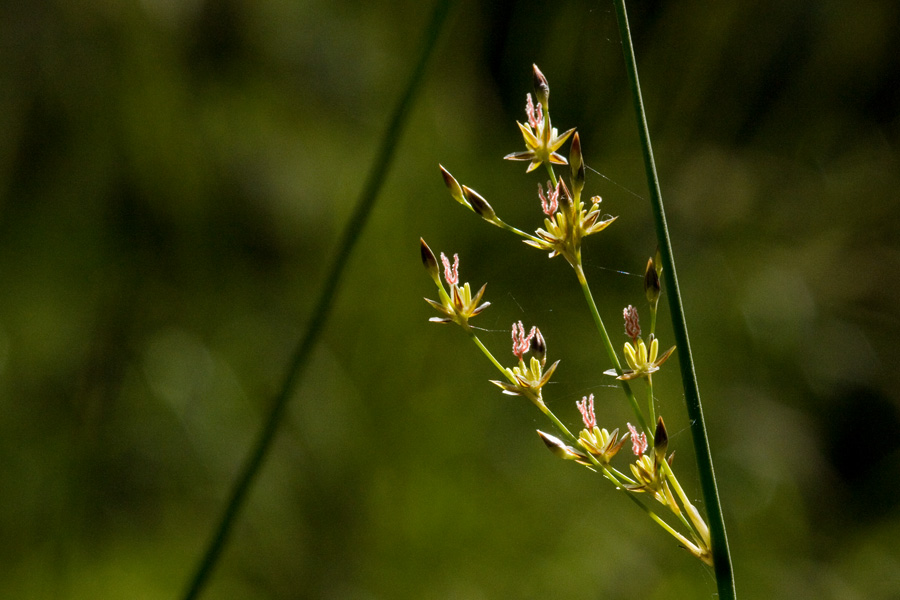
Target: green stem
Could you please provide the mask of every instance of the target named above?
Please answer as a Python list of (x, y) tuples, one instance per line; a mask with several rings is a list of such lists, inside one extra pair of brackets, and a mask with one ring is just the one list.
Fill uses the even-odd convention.
[(574, 436), (562, 422), (544, 404), (542, 407), (539, 407), (544, 414), (552, 421), (559, 431), (567, 437), (569, 441), (577, 446), (578, 442), (578, 438)]
[[(610, 360), (614, 366), (615, 370), (618, 375), (622, 375), (622, 368), (606, 329), (604, 325), (584, 274), (583, 269), (580, 264), (575, 264), (574, 268), (580, 285), (599, 333), (602, 339)], [(626, 380), (619, 380), (624, 391), (630, 403), (642, 430), (646, 432), (650, 431), (629, 384)]]
[(733, 570), (722, 511), (695, 372), (672, 251), (650, 139), (646, 115), (642, 100), (636, 62), (624, 0), (613, 0), (621, 37), (626, 67), (634, 104), (660, 251), (663, 262), (663, 273), (669, 292), (669, 301), (676, 343), (678, 347), (687, 412), (690, 422), (702, 491), (708, 514), (714, 567), (720, 600), (734, 600), (736, 596)]
[(660, 526), (674, 537), (686, 547), (696, 547), (696, 544), (690, 541), (682, 534), (676, 530), (657, 514), (637, 498), (634, 493), (628, 492), (628, 497), (643, 510)]
[(534, 241), (538, 241), (540, 239), (535, 236), (522, 231), (515, 227), (510, 225), (498, 218), (497, 217), (496, 224), (500, 228), (515, 234), (526, 239)]
[[(648, 407), (649, 423), (656, 423), (655, 406), (652, 379), (652, 375), (648, 373), (647, 378)], [(648, 438), (652, 444), (655, 433), (647, 430)]]
[(545, 167), (548, 173), (551, 180), (551, 183), (554, 188), (558, 185), (558, 181), (551, 163), (550, 163), (548, 158), (548, 160), (544, 162)]
[(504, 367), (499, 362), (472, 331), (467, 331), (470, 337), (497, 369), (512, 383), (516, 383), (514, 379)]
[(286, 408), (332, 308), (342, 274), (371, 212), (388, 171), (416, 93), (420, 89), (429, 59), (432, 54), (451, 8), (452, 0), (437, 0), (416, 64), (411, 74), (406, 88), (393, 113), (354, 211), (347, 223), (338, 247), (338, 251), (314, 309), (306, 333), (297, 346), (287, 369), (285, 377), (262, 428), (233, 485), (227, 502), (202, 557), (199, 561), (183, 598), (189, 600), (199, 597), (214, 570), (240, 511), (268, 453)]

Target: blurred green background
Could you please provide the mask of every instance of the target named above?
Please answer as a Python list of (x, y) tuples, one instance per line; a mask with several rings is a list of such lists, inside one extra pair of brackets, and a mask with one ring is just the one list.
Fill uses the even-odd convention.
[[(4, 598), (176, 598), (183, 591), (302, 332), (389, 117), (412, 67), (432, 4), (409, 1), (15, 0), (0, 4), (0, 535), (0, 595)], [(533, 431), (549, 426), (534, 408), (493, 388), (493, 368), (459, 330), (427, 323), (434, 287), (418, 262), (419, 235), (437, 252), (460, 253), (462, 278), (486, 289), (492, 307), (477, 319), (489, 347), (508, 360), (509, 323), (539, 324), (560, 367), (546, 398), (559, 416), (577, 425), (576, 399), (594, 392), (601, 425), (620, 428), (631, 416), (621, 396), (600, 374), (607, 366), (572, 273), (451, 202), (437, 171), (438, 162), (485, 196), (505, 219), (529, 230), (540, 224), (534, 175), (500, 157), (523, 146), (517, 129), (535, 61), (550, 80), (554, 125), (579, 128), (589, 171), (587, 187), (619, 221), (585, 245), (587, 271), (605, 319), (616, 333), (623, 305), (645, 306), (639, 276), (655, 242), (614, 14), (609, 2), (464, 2), (455, 8), (379, 200), (347, 272), (330, 320), (205, 598), (442, 599), (551, 598), (713, 598), (713, 575), (597, 476), (551, 456)], [(900, 187), (900, 6), (892, 0), (717, 2), (630, 2), (635, 42), (731, 544), (740, 598), (893, 599), (900, 597), (900, 424), (897, 368)], [(700, 499), (676, 368), (658, 376), (658, 393), (684, 486)], [(671, 341), (665, 312), (659, 335)]]

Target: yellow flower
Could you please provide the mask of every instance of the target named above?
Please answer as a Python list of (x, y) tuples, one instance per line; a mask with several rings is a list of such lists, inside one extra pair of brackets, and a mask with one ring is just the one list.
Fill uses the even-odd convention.
[(659, 346), (658, 339), (652, 337), (649, 352), (643, 340), (637, 340), (636, 347), (629, 342), (625, 342), (624, 354), (630, 369), (624, 370), (620, 376), (614, 369), (607, 370), (605, 374), (615, 376), (621, 380), (629, 380), (648, 376), (659, 370), (660, 365), (668, 359), (675, 350), (675, 345), (667, 350), (662, 356), (657, 359)]
[[(544, 371), (543, 368), (546, 363), (546, 343), (538, 328), (532, 327), (527, 336), (521, 321), (512, 325), (512, 351), (519, 359), (518, 365), (512, 368), (505, 369), (510, 382), (498, 381), (490, 381), (503, 390), (503, 394), (514, 395), (520, 395), (526, 397), (538, 406), (543, 407), (541, 388), (547, 383), (560, 362), (557, 361)], [(530, 351), (532, 355), (527, 366), (524, 358), (524, 354)]]
[(455, 322), (465, 329), (469, 330), (468, 320), (479, 314), (490, 305), (489, 301), (479, 305), (487, 285), (485, 283), (473, 297), (468, 281), (460, 286), (458, 273), (459, 261), (458, 255), (454, 254), (454, 261), (452, 265), (444, 253), (440, 253), (444, 269), (444, 278), (450, 289), (450, 294), (445, 290), (440, 278), (438, 265), (433, 253), (424, 241), (420, 239), (422, 260), (439, 289), (439, 294), (442, 301), (438, 302), (428, 298), (424, 299), (444, 316), (429, 318), (431, 322), (446, 323)]
[(551, 126), (549, 114), (546, 106), (549, 90), (543, 75), (535, 64), (534, 69), (536, 82), (542, 82), (540, 86), (536, 86), (536, 93), (543, 94), (544, 102), (542, 106), (540, 95), (536, 106), (532, 100), (531, 94), (526, 94), (526, 112), (528, 119), (528, 125), (517, 122), (523, 136), (527, 150), (506, 155), (504, 159), (530, 162), (526, 172), (531, 172), (545, 162), (562, 165), (568, 164), (565, 158), (556, 152), (576, 129), (572, 128), (559, 136), (557, 129)]

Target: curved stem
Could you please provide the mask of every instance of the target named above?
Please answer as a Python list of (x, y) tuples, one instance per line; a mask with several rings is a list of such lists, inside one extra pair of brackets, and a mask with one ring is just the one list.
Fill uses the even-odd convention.
[(239, 475), (233, 484), (228, 500), (203, 555), (197, 565), (183, 599), (191, 600), (200, 595), (215, 567), (240, 511), (268, 453), (288, 402), (292, 396), (304, 368), (329, 315), (343, 272), (371, 212), (388, 171), (416, 93), (421, 86), (429, 59), (432, 54), (451, 8), (452, 0), (437, 0), (416, 64), (410, 76), (407, 86), (392, 115), (353, 214), (347, 223), (338, 247), (338, 251), (312, 314), (307, 331), (297, 347), (287, 369), (284, 380), (261, 430), (243, 465)]
[(625, 0), (613, 0), (621, 37), (626, 68), (634, 103), (660, 252), (663, 263), (663, 274), (669, 293), (669, 301), (682, 374), (687, 412), (689, 417), (703, 496), (708, 513), (714, 568), (720, 600), (734, 600), (736, 596), (733, 570), (722, 511), (700, 398), (698, 385), (691, 352), (672, 250), (650, 139), (646, 116), (642, 100), (636, 62), (625, 4)]

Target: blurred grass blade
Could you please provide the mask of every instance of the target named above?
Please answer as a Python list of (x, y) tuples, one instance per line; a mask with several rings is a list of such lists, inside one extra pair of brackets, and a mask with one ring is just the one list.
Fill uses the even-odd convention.
[(405, 90), (392, 115), (353, 214), (348, 221), (339, 244), (337, 253), (312, 314), (307, 331), (299, 343), (288, 366), (283, 383), (263, 426), (232, 488), (229, 498), (205, 551), (196, 568), (184, 598), (188, 600), (199, 597), (219, 558), (240, 510), (268, 452), (286, 406), (296, 387), (310, 354), (316, 343), (327, 319), (343, 272), (374, 205), (388, 171), (414, 99), (423, 82), (426, 67), (447, 20), (453, 0), (438, 0), (426, 29), (418, 59)]
[(732, 566), (723, 517), (718, 493), (699, 392), (677, 278), (672, 250), (650, 139), (646, 116), (642, 100), (635, 58), (624, 0), (614, 0), (627, 71), (637, 118), (643, 156), (660, 251), (663, 263), (663, 275), (668, 291), (668, 295), (681, 370), (687, 411), (689, 417), (703, 496), (708, 514), (715, 574), (720, 600), (733, 600), (736, 596)]

